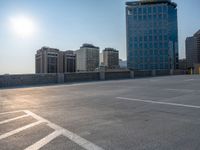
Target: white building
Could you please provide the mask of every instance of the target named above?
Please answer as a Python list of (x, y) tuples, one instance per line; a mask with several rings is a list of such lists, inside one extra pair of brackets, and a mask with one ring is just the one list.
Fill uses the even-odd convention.
[(76, 63), (77, 61), (76, 66), (77, 72), (84, 72), (91, 71), (95, 71), (95, 69), (99, 67), (99, 47), (97, 47), (91, 44), (83, 44), (80, 48), (80, 49), (76, 51)]

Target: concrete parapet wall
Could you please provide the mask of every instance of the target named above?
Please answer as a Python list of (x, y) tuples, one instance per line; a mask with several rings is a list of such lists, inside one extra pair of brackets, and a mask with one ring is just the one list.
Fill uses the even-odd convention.
[(185, 70), (173, 70), (173, 75), (180, 75), (187, 74), (189, 73)]
[(131, 77), (130, 72), (131, 71), (119, 71), (117, 72), (105, 72), (105, 80), (109, 80), (120, 79), (127, 79)]
[(121, 71), (117, 70), (110, 71), (90, 72), (85, 72), (81, 73), (81, 72), (76, 73), (56, 74), (31, 74), (11, 75), (0, 75), (0, 88), (8, 87), (27, 86), (37, 85), (52, 84), (60, 84), (74, 82), (94, 81), (105, 80), (125, 79), (134, 78), (150, 77), (155, 76), (170, 75), (177, 75), (186, 74), (186, 71), (176, 70), (169, 70), (139, 71), (131, 71), (125, 70)]
[(156, 70), (156, 76), (163, 76), (170, 75), (170, 70)]
[(28, 75), (25, 74), (21, 75), (4, 75), (0, 76), (0, 87), (9, 87), (20, 86), (35, 85), (50, 84), (54, 84), (58, 82), (57, 79), (57, 74), (26, 74)]
[(95, 81), (100, 80), (100, 76), (99, 72), (89, 72), (85, 73), (70, 73), (64, 74), (64, 80), (65, 84), (66, 82), (70, 82), (85, 81)]
[(151, 77), (152, 75), (152, 71), (134, 71), (134, 76), (135, 78), (146, 77)]

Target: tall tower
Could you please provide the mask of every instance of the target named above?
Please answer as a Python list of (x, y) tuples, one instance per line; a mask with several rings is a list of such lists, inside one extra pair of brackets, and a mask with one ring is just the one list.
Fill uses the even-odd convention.
[(190, 68), (194, 68), (195, 64), (200, 64), (200, 30), (198, 31), (191, 37), (187, 37), (186, 40), (185, 45), (186, 43), (186, 53), (187, 67)]
[(127, 41), (127, 64), (129, 69), (140, 70), (161, 70), (178, 69), (178, 38), (177, 15), (177, 4), (168, 0), (140, 0), (142, 1), (126, 2), (126, 19)]

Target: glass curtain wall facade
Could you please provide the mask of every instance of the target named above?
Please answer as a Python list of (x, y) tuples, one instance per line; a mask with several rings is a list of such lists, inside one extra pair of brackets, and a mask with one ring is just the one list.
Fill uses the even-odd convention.
[(143, 1), (127, 2), (126, 5), (126, 12), (127, 46), (127, 64), (129, 69), (138, 70), (161, 70), (178, 69), (178, 40), (177, 17), (177, 5), (169, 0), (147, 0)]

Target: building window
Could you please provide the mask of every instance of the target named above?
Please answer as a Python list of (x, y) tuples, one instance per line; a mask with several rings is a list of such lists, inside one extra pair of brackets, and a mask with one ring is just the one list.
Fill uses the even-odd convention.
[(143, 18), (144, 21), (146, 21), (146, 15), (144, 15)]
[(153, 13), (154, 13), (158, 12), (156, 11), (156, 7), (153, 7)]
[(131, 9), (128, 9), (128, 15), (132, 15), (133, 14)]
[(163, 8), (163, 12), (166, 13), (167, 13), (167, 7), (165, 5)]
[(142, 21), (142, 16), (140, 14), (138, 17), (139, 22), (140, 21)]
[(148, 9), (148, 13), (152, 13), (152, 10), (150, 6)]
[(162, 7), (160, 5), (158, 8), (158, 13), (162, 13)]
[(146, 14), (147, 12), (146, 8), (143, 8), (143, 14)]
[(152, 16), (150, 15), (148, 15), (148, 19), (151, 20), (152, 18)]
[(152, 36), (149, 36), (149, 41), (152, 41)]
[(156, 43), (154, 43), (154, 48), (158, 48), (158, 44)]
[(144, 40), (146, 43), (147, 40), (147, 36), (144, 36)]
[(133, 12), (134, 10), (134, 14), (137, 14), (137, 8), (134, 8)]
[(138, 10), (138, 14), (142, 14), (142, 8), (139, 8)]

